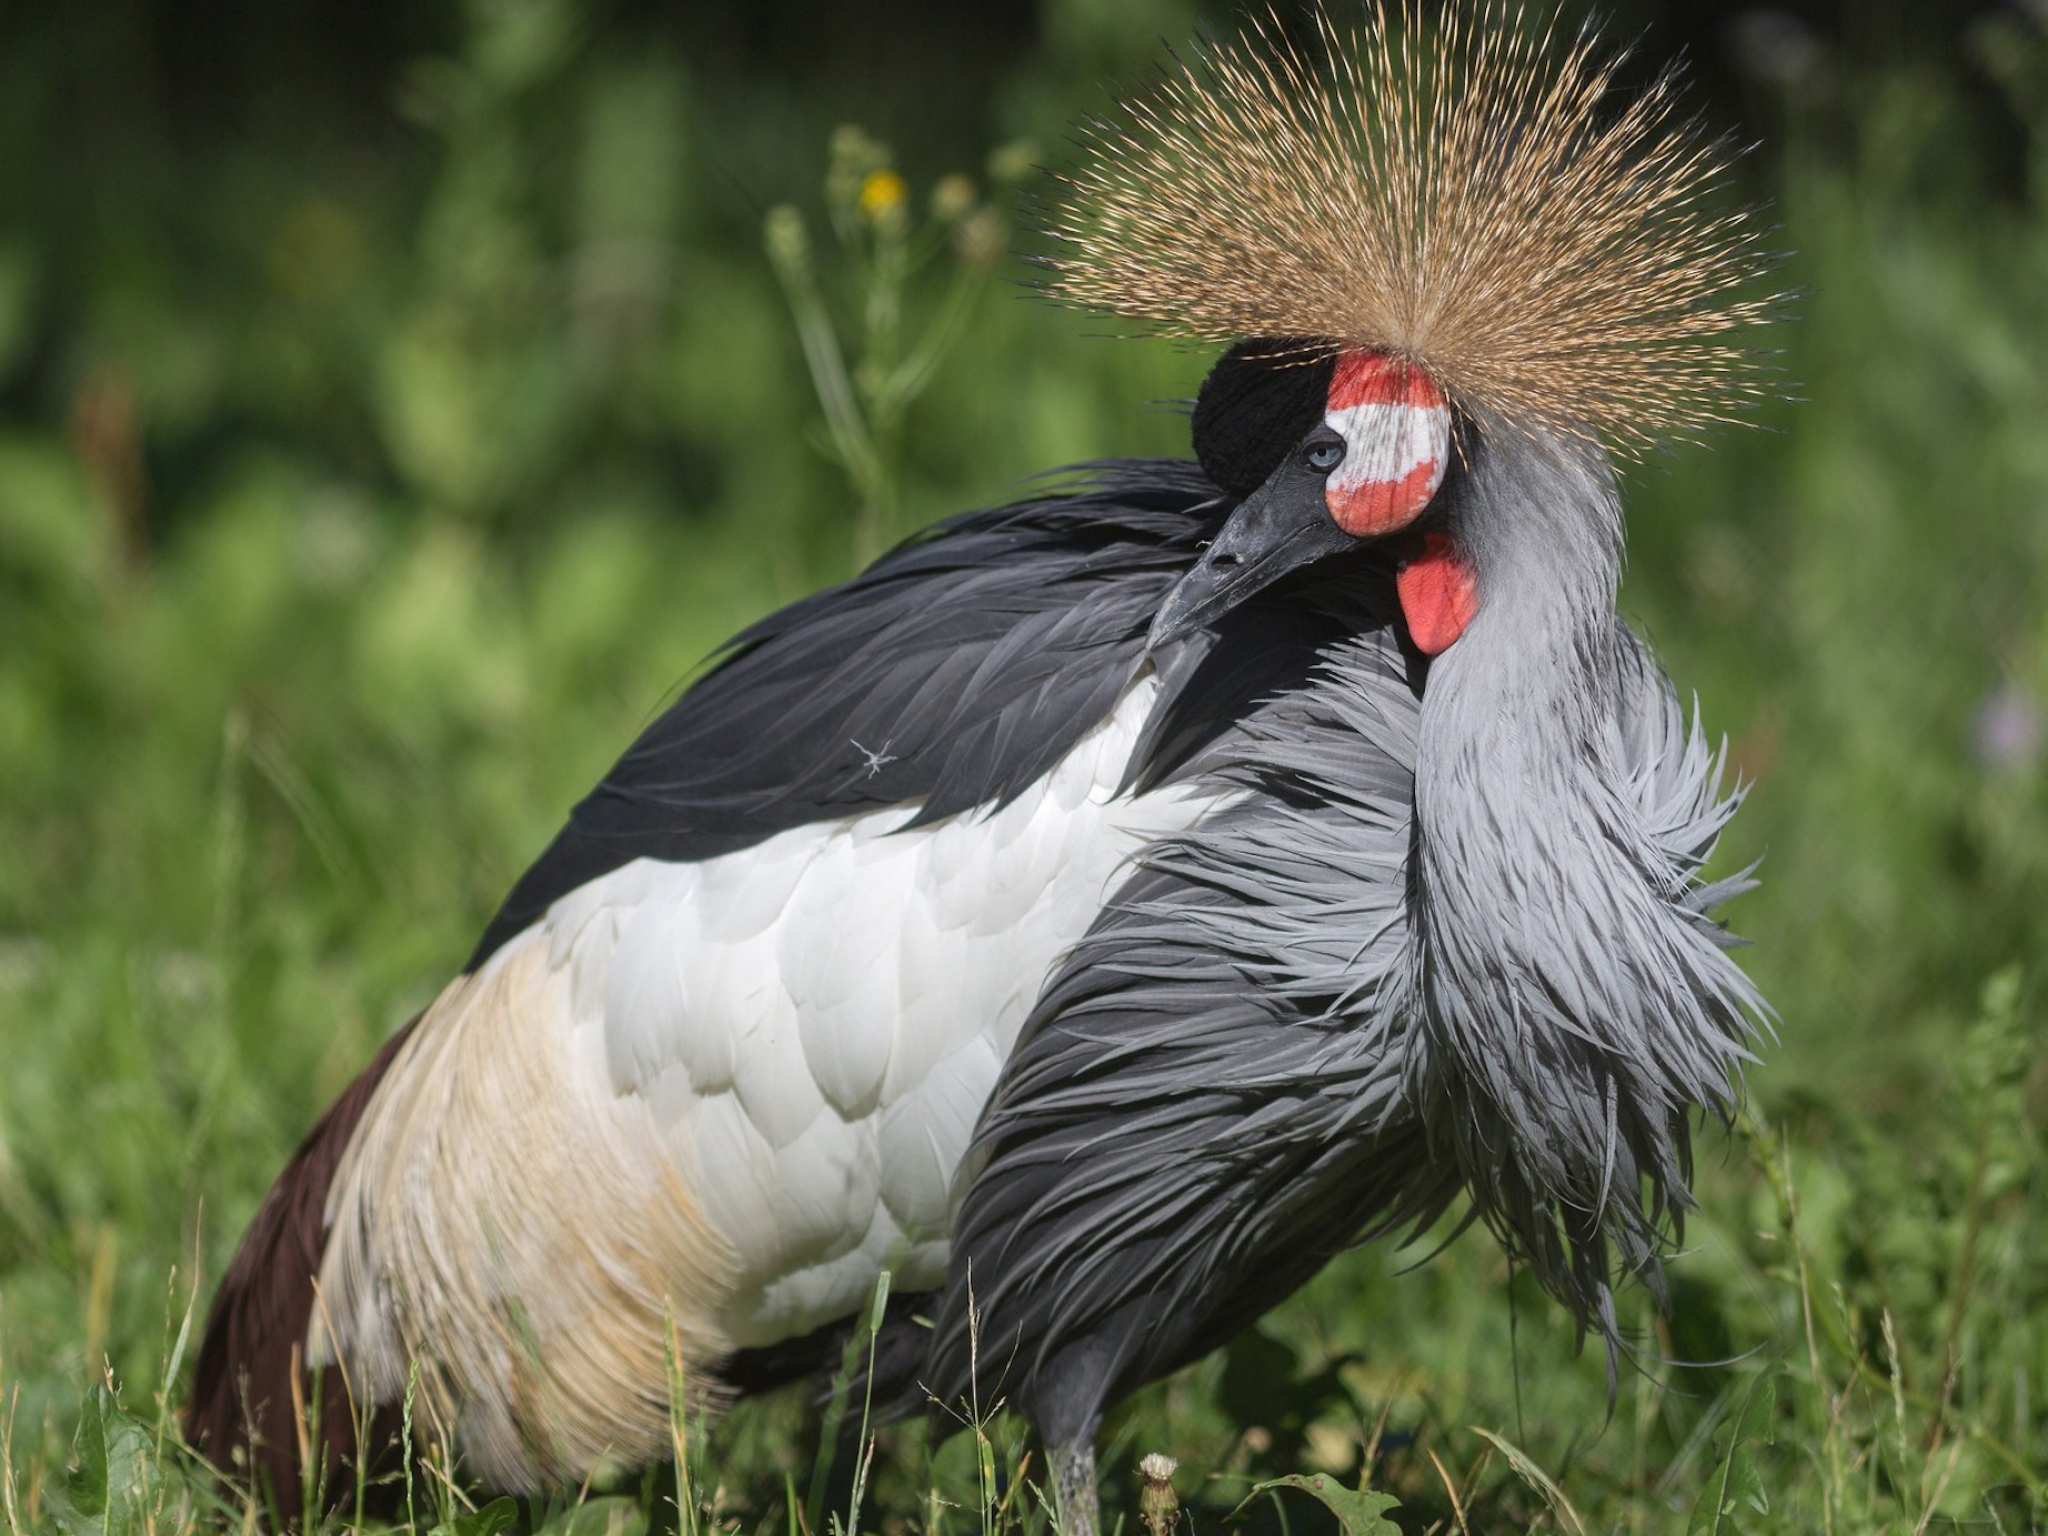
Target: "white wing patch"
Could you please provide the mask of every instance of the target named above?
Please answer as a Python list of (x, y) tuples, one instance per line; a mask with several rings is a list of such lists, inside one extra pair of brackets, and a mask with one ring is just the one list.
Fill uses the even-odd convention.
[(1136, 853), (1155, 838), (1191, 828), (1217, 801), (1179, 789), (1119, 800), (1114, 793), (1158, 690), (1147, 673), (1053, 771), (1004, 809), (905, 831), (913, 806), (794, 829), (738, 853), (689, 865), (636, 861), (573, 892), (434, 1005), (379, 1088), (334, 1183), (311, 1358), (343, 1360), (386, 1400), (400, 1390), (416, 1345), (437, 1356), (425, 1379), (438, 1414), (481, 1476), (509, 1488), (657, 1453), (665, 1427), (664, 1333), (672, 1328), (699, 1383), (730, 1349), (780, 1341), (861, 1309), (884, 1265), (901, 1291), (935, 1287), (944, 1277), (956, 1169), (1017, 1032), (1061, 952), (1082, 936)]
[(790, 830), (742, 852), (692, 865), (634, 864), (590, 885), (548, 914), (551, 931), (619, 914), (601, 1030), (612, 1092), (657, 1098), (667, 1144), (710, 1221), (738, 1256), (738, 1284), (716, 1320), (737, 1346), (772, 1343), (860, 1309), (883, 1262), (897, 1265), (900, 1290), (937, 1285), (943, 1274), (953, 1175), (1003, 1059), (1058, 954), (1083, 934), (1133, 853), (1154, 837), (1192, 825), (1210, 802), (1179, 791), (1117, 801), (1113, 795), (1158, 689), (1149, 675), (1044, 779), (1002, 810), (906, 831), (910, 807)]

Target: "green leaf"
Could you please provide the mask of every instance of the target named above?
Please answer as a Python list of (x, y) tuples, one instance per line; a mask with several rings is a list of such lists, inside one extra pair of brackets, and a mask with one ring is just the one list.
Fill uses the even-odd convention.
[(1743, 1403), (1733, 1418), (1729, 1443), (1710, 1486), (1695, 1508), (1688, 1529), (1688, 1536), (1719, 1536), (1724, 1529), (1733, 1531), (1732, 1515), (1744, 1504), (1760, 1514), (1768, 1513), (1769, 1499), (1749, 1446), (1772, 1441), (1775, 1415), (1775, 1378), (1767, 1371), (1753, 1380)]
[(644, 1536), (649, 1527), (647, 1515), (636, 1499), (621, 1494), (596, 1497), (560, 1510), (535, 1530), (534, 1536)]
[(1309, 1494), (1323, 1504), (1337, 1519), (1346, 1536), (1400, 1536), (1400, 1528), (1385, 1516), (1400, 1503), (1394, 1496), (1376, 1491), (1348, 1489), (1331, 1477), (1321, 1474), (1296, 1474), (1257, 1484), (1245, 1502), (1263, 1493), (1282, 1488), (1294, 1488)]
[(515, 1499), (508, 1496), (497, 1499), (474, 1511), (438, 1527), (433, 1536), (496, 1536), (518, 1524), (519, 1506)]
[(78, 1515), (89, 1518), (103, 1516), (108, 1506), (109, 1462), (106, 1421), (112, 1410), (110, 1395), (103, 1386), (95, 1385), (88, 1392), (81, 1406), (81, 1418), (73, 1440), (74, 1463), (67, 1476), (67, 1491), (73, 1508)]
[(1518, 1447), (1501, 1436), (1475, 1425), (1472, 1430), (1500, 1450), (1518, 1476), (1542, 1495), (1557, 1518), (1578, 1536), (1585, 1536), (1586, 1528), (1577, 1511), (1555, 1482), (1537, 1463)]
[(69, 1536), (105, 1536), (143, 1529), (142, 1512), (148, 1504), (147, 1471), (148, 1433), (122, 1410), (105, 1385), (95, 1385), (85, 1395), (73, 1444), (73, 1464), (67, 1474), (63, 1498), (52, 1501), (57, 1526)]

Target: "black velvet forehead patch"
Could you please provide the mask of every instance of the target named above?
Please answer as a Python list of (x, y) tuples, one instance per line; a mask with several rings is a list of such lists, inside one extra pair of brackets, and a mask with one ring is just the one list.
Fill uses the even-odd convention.
[(1203, 470), (1216, 485), (1240, 497), (1249, 494), (1268, 478), (1290, 449), (1323, 418), (1337, 355), (1335, 345), (1307, 338), (1259, 338), (1237, 344), (1216, 363), (1201, 386), (1192, 419), (1193, 447)]

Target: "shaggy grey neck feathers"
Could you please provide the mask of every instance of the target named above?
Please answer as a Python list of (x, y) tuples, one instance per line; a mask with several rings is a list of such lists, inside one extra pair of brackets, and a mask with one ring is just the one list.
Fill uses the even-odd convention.
[(1765, 1009), (1705, 913), (1736, 886), (1698, 887), (1693, 876), (1736, 802), (1717, 798), (1720, 760), (1684, 734), (1677, 710), (1644, 708), (1664, 687), (1614, 611), (1622, 527), (1609, 466), (1594, 450), (1497, 436), (1475, 446), (1450, 514), (1454, 535), (1475, 570), (1480, 610), (1460, 640), (1433, 664), (1420, 711), (1410, 896), (1410, 960), (1426, 1048), (1410, 1058), (1410, 1085), (1432, 1139), (1461, 1166), (1481, 1216), (1579, 1317), (1613, 1340), (1610, 1245), (1623, 1266), (1656, 1286), (1661, 1227), (1689, 1205), (1689, 1109), (1729, 1110), (1732, 1076)]
[(1581, 1320), (1620, 1347), (1610, 1289), (1624, 1270), (1656, 1283), (1657, 1257), (1687, 1200), (1688, 1111), (1726, 1108), (1760, 1003), (1707, 914), (1743, 883), (1696, 878), (1735, 802), (1720, 793), (1721, 762), (1613, 608), (1620, 535), (1609, 470), (1597, 456), (1516, 444), (1470, 447), (1449, 508), (1454, 535), (1478, 568), (1481, 610), (1418, 688), (1382, 586), (1350, 580), (1296, 598), (1347, 619), (1300, 680), (1244, 709), (1183, 770), (1220, 808), (1191, 832), (1153, 847), (1045, 987), (983, 1115), (953, 1229), (953, 1256), (923, 1372), (899, 1406), (1007, 1396), (1058, 1446), (1087, 1443), (1105, 1403), (1212, 1348), (1355, 1241), (1426, 1230), (1466, 1191), (1475, 1211)]

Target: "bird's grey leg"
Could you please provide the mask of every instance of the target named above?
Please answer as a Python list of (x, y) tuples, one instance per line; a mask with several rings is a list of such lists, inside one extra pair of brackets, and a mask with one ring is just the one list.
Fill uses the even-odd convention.
[(1056, 1521), (1064, 1536), (1097, 1536), (1099, 1520), (1096, 1487), (1096, 1464), (1092, 1426), (1088, 1433), (1071, 1442), (1050, 1447), (1049, 1456), (1052, 1478)]

